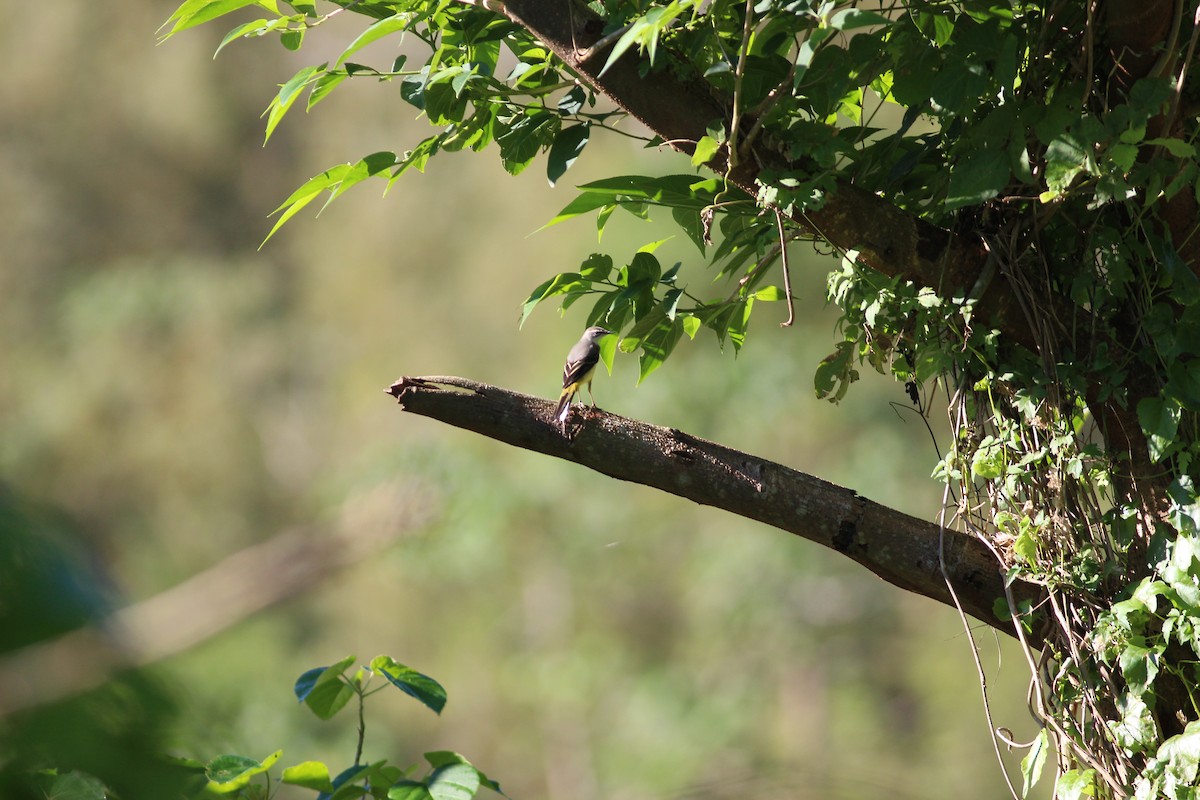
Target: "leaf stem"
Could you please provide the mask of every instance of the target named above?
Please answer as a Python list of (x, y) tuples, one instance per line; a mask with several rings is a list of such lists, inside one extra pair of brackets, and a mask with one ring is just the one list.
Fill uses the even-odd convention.
[(365, 695), (360, 686), (355, 688), (358, 696), (358, 731), (354, 765), (357, 766), (361, 763), (365, 737)]

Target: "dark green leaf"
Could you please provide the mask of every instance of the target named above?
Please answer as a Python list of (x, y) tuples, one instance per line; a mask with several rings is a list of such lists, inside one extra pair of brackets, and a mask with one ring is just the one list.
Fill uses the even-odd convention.
[[(581, 273), (560, 273), (536, 287), (523, 304), (519, 322), (519, 328), (540, 302), (551, 297), (562, 295), (572, 291), (585, 291), (590, 290), (590, 282), (585, 282)], [(611, 258), (609, 265), (611, 269)]]
[(1180, 420), (1180, 409), (1177, 403), (1166, 398), (1148, 397), (1139, 401), (1137, 412), (1140, 425), (1147, 438), (1147, 443), (1151, 459), (1155, 461), (1162, 460), (1174, 444)]
[(855, 9), (844, 9), (835, 13), (830, 20), (830, 27), (836, 30), (848, 30), (860, 27), (891, 24), (891, 20), (875, 12)]
[(818, 366), (814, 378), (814, 387), (818, 398), (838, 402), (845, 396), (850, 384), (859, 377), (853, 366), (853, 358), (855, 343), (851, 341), (838, 342), (835, 352), (824, 358)]
[(573, 115), (581, 111), (586, 97), (584, 89), (580, 86), (574, 86), (560, 98), (556, 106), (559, 111), (565, 115)]
[(702, 255), (706, 252), (708, 241), (709, 232), (703, 220), (701, 209), (686, 207), (672, 207), (672, 217), (689, 238), (697, 247)]
[(1011, 174), (1009, 157), (1006, 150), (985, 148), (971, 151), (954, 166), (951, 171), (948, 194), (944, 206), (947, 211), (970, 205), (975, 205), (994, 197), (1007, 185)]
[(50, 781), (49, 788), (45, 795), (45, 800), (107, 800), (109, 794), (104, 784), (93, 776), (75, 771), (71, 771), (56, 776)]
[(444, 688), (435, 680), (400, 663), (385, 655), (379, 655), (369, 663), (372, 670), (382, 675), (401, 691), (416, 699), (439, 715), (445, 705), (447, 697)]
[(347, 704), (354, 691), (344, 682), (343, 671), (355, 661), (355, 656), (348, 656), (331, 666), (311, 669), (302, 674), (294, 686), (294, 692), (299, 700), (309, 707), (311, 711), (321, 719), (329, 719)]
[(613, 270), (613, 261), (611, 257), (605, 254), (593, 253), (584, 260), (580, 268), (580, 275), (584, 280), (593, 281), (606, 281)]
[(652, 283), (657, 282), (661, 274), (661, 266), (658, 260), (650, 253), (643, 250), (636, 253), (626, 269), (627, 276), (625, 285), (632, 287), (640, 283)]
[(640, 341), (642, 353), (639, 359), (640, 371), (638, 382), (639, 384), (654, 371), (664, 363), (677, 344), (683, 332), (682, 320), (672, 320), (668, 319), (664, 316), (656, 327)]
[(298, 28), (292, 28), (281, 32), (280, 39), (282, 45), (287, 49), (291, 51), (296, 51), (300, 49), (302, 45), (306, 29), (302, 27)]
[(587, 144), (590, 133), (591, 124), (581, 124), (562, 129), (556, 136), (548, 154), (547, 175), (550, 186), (554, 186), (558, 180), (573, 164)]

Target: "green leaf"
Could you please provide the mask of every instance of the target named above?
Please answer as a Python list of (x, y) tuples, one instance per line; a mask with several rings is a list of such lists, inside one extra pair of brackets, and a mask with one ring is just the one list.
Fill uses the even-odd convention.
[(972, 473), (984, 479), (995, 479), (1003, 475), (1006, 462), (1006, 454), (1003, 443), (991, 436), (985, 436), (972, 457)]
[(75, 771), (71, 771), (63, 774), (54, 776), (45, 795), (46, 800), (107, 800), (109, 794), (103, 783), (93, 776)]
[(369, 177), (376, 176), (398, 163), (404, 168), (403, 162), (398, 162), (395, 154), (385, 151), (369, 155), (354, 164), (341, 164), (311, 178), (289, 196), (271, 215), (283, 212), (261, 244), (260, 248), (288, 221), (297, 213), (313, 201), (324, 191), (328, 190), (331, 194), (326, 205), (350, 187)]
[[(1183, 733), (1172, 737), (1162, 744), (1155, 756), (1155, 761), (1162, 765), (1168, 783), (1180, 788), (1195, 788), (1200, 778), (1200, 721), (1193, 720), (1187, 724)], [(1194, 798), (1196, 794), (1188, 795), (1180, 793), (1176, 797), (1182, 798), (1187, 797)]]
[(709, 230), (705, 223), (701, 210), (693, 208), (679, 207), (672, 207), (672, 216), (676, 223), (696, 246), (702, 255), (706, 252), (706, 247), (709, 243)]
[(1022, 797), (1028, 797), (1030, 791), (1040, 778), (1044, 768), (1049, 747), (1049, 737), (1047, 728), (1042, 728), (1027, 754), (1022, 760), (1021, 764), (1023, 779)]
[(1174, 138), (1154, 138), (1143, 142), (1144, 145), (1162, 147), (1171, 155), (1176, 158), (1187, 159), (1195, 158), (1197, 153), (1195, 146), (1185, 140)]
[(433, 768), (439, 768), (454, 764), (460, 764), (470, 766), (476, 770), (482, 784), (493, 791), (502, 794), (498, 783), (490, 779), (483, 773), (476, 768), (462, 755), (452, 751), (433, 751), (424, 754), (427, 761)]
[(340, 72), (327, 72), (314, 82), (307, 101), (306, 111), (310, 109), (331, 93), (333, 89), (350, 76), (349, 74)]
[[(544, 146), (548, 146), (559, 125), (558, 119), (548, 113), (532, 111), (523, 114), (496, 135), (495, 140), (500, 147), (502, 164), (510, 174), (516, 175), (524, 170)], [(430, 93), (427, 89), (427, 108), (432, 122), (435, 118), (429, 107)]]
[(1006, 151), (999, 149), (975, 149), (955, 164), (951, 171), (948, 192), (943, 209), (947, 211), (970, 205), (976, 205), (996, 196), (1006, 187), (1011, 174), (1009, 158)]
[(666, 6), (654, 7), (639, 19), (631, 23), (626, 31), (613, 47), (605, 64), (598, 76), (603, 76), (607, 71), (632, 45), (636, 44), (648, 54), (650, 63), (654, 63), (659, 35), (690, 3), (672, 2)]
[(711, 136), (704, 135), (697, 143), (691, 158), (692, 165), (697, 167), (702, 166), (712, 159), (717, 153), (721, 147), (721, 143)]
[(835, 30), (848, 30), (856, 28), (877, 25), (888, 25), (893, 21), (877, 12), (854, 9), (843, 9), (832, 16), (829, 23), (831, 28)]
[(321, 192), (336, 186), (351, 166), (347, 164), (332, 168), (310, 179), (295, 191), (277, 208), (273, 211), (272, 215), (284, 211), (283, 215), (276, 222), (259, 248), (274, 235), (276, 231), (292, 217), (319, 196)]
[(282, 750), (274, 752), (261, 762), (244, 756), (232, 755), (222, 755), (210, 761), (206, 767), (206, 775), (209, 779), (208, 790), (220, 794), (231, 793), (247, 785), (254, 776), (266, 772), (282, 755)]
[(164, 25), (175, 22), (169, 32), (161, 38), (165, 39), (175, 34), (255, 3), (257, 0), (187, 0), (173, 12)]
[(320, 65), (304, 67), (282, 86), (277, 96), (273, 99), (264, 113), (267, 117), (265, 137), (264, 141), (268, 141), (273, 131), (293, 104), (304, 87), (318, 79), (325, 69), (326, 63)]
[(582, 263), (580, 269), (580, 276), (586, 281), (606, 281), (613, 270), (613, 261), (611, 257), (605, 254), (592, 253)]
[(284, 769), (281, 778), (281, 782), (307, 788), (315, 791), (328, 793), (334, 791), (334, 788), (328, 768), (324, 763), (316, 761), (307, 761)]
[(298, 678), (294, 687), (294, 692), (299, 701), (303, 702), (319, 719), (328, 720), (347, 703), (354, 692), (352, 688), (344, 682), (343, 672), (355, 661), (355, 656), (351, 655), (328, 667), (319, 667), (307, 671)]
[(838, 343), (835, 352), (827, 356), (819, 363), (814, 375), (814, 387), (817, 399), (827, 399), (835, 403), (840, 401), (845, 395), (851, 383), (858, 379), (858, 373), (853, 367), (853, 356), (855, 348), (855, 341), (843, 341)]
[(583, 193), (565, 207), (553, 218), (538, 230), (543, 230), (547, 228), (589, 212), (610, 205), (611, 200), (607, 197), (591, 193)]
[(427, 780), (428, 791), (433, 800), (470, 800), (478, 791), (481, 785), (480, 776), (477, 770), (469, 764), (461, 763), (453, 763), (436, 769)]
[(1094, 769), (1083, 770), (1075, 769), (1063, 773), (1056, 783), (1054, 794), (1055, 800), (1085, 800), (1085, 798), (1095, 797), (1096, 791), (1095, 779), (1097, 774)]
[(1020, 531), (1013, 543), (1013, 553), (1031, 565), (1036, 563), (1038, 548), (1037, 528), (1029, 524), (1021, 525)]
[(600, 351), (600, 358), (608, 374), (612, 374), (614, 359), (618, 344), (619, 338), (617, 335), (602, 337), (598, 343)]
[(389, 789), (387, 796), (388, 800), (432, 800), (432, 796), (424, 782), (407, 780), (397, 782), (394, 786)]
[(280, 18), (273, 20), (261, 19), (239, 25), (230, 31), (222, 40), (213, 55), (214, 60), (222, 49), (231, 42), (241, 37), (260, 36), (281, 25), (286, 25), (288, 18)]
[(694, 339), (696, 334), (702, 326), (702, 322), (698, 316), (689, 313), (680, 315), (678, 318), (682, 321), (683, 331), (690, 339)]
[(1142, 695), (1148, 692), (1158, 673), (1161, 649), (1146, 647), (1141, 637), (1132, 637), (1131, 641), (1120, 651), (1119, 662), (1124, 677), (1129, 687), (1130, 692), (1136, 695)]
[(365, 30), (346, 47), (334, 62), (335, 66), (341, 66), (350, 56), (372, 43), (392, 33), (405, 30), (408, 26), (411, 15), (407, 13), (399, 13), (392, 16), (379, 20), (371, 25)]
[(777, 301), (785, 299), (785, 293), (780, 287), (772, 285), (761, 288), (754, 293), (755, 299), (770, 302)]
[(1174, 445), (1182, 411), (1177, 403), (1166, 398), (1148, 397), (1140, 400), (1137, 409), (1138, 419), (1143, 431), (1146, 435), (1149, 454), (1152, 460), (1161, 461)]
[(1046, 149), (1046, 175), (1047, 191), (1043, 193), (1041, 199), (1045, 202), (1053, 199), (1066, 192), (1076, 177), (1087, 168), (1091, 162), (1084, 144), (1072, 135), (1065, 134), (1054, 139)]
[(302, 27), (300, 28), (292, 28), (281, 31), (280, 40), (281, 44), (289, 51), (296, 51), (301, 48), (306, 30)]
[(670, 320), (664, 316), (656, 327), (646, 336), (641, 341), (642, 354), (639, 359), (640, 371), (638, 384), (663, 364), (675, 347), (683, 332), (682, 322), (678, 320)]
[(547, 177), (550, 185), (554, 186), (558, 180), (574, 163), (588, 142), (590, 134), (591, 124), (585, 123), (564, 128), (556, 136), (548, 154)]
[(447, 697), (444, 688), (434, 679), (397, 662), (388, 656), (380, 655), (370, 661), (370, 668), (383, 676), (391, 683), (403, 692), (416, 699), (439, 715), (446, 704)]
[[(538, 304), (551, 297), (562, 295), (574, 290), (585, 291), (590, 289), (590, 282), (584, 281), (581, 273), (561, 273), (546, 281), (533, 290), (522, 306), (519, 322), (520, 328)], [(608, 265), (611, 269), (611, 258)]]

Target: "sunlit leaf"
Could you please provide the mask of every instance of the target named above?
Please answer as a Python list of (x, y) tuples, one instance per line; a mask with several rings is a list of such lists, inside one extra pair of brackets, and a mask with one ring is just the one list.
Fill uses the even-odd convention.
[(209, 781), (208, 791), (220, 794), (230, 793), (247, 785), (253, 777), (270, 769), (282, 754), (282, 751), (276, 751), (260, 762), (248, 757), (235, 755), (222, 755), (211, 760), (206, 767), (206, 775)]
[(282, 86), (265, 113), (267, 117), (265, 140), (269, 140), (270, 136), (284, 116), (294, 103), (305, 86), (317, 80), (324, 71), (326, 64), (304, 67)]
[(352, 55), (370, 44), (395, 32), (402, 31), (408, 26), (410, 14), (404, 13), (399, 13), (393, 16), (379, 20), (371, 25), (365, 30), (346, 47), (334, 62), (334, 66), (340, 66)]
[(334, 788), (328, 768), (324, 763), (315, 761), (307, 761), (284, 769), (281, 778), (283, 783), (295, 785), (321, 792), (332, 792)]
[(1022, 797), (1028, 797), (1029, 792), (1038, 781), (1043, 771), (1049, 747), (1049, 734), (1047, 728), (1042, 728), (1021, 763), (1023, 782)]
[(175, 23), (163, 38), (167, 38), (182, 31), (186, 30), (247, 6), (255, 4), (256, 0), (187, 0), (169, 17), (166, 24)]

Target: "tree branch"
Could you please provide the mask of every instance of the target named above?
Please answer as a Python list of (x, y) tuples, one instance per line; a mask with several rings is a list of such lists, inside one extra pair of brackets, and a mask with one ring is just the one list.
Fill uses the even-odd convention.
[[(770, 461), (686, 434), (597, 410), (573, 412), (564, 431), (555, 423), (553, 402), (457, 377), (403, 377), (386, 390), (409, 412), (425, 416), (523, 448), (580, 464), (610, 477), (637, 483), (767, 524), (835, 550), (865, 566), (888, 583), (949, 605), (954, 604), (945, 580), (952, 581), (964, 611), (980, 621), (1012, 635), (1011, 621), (998, 619), (993, 612), (994, 601), (1005, 596), (1002, 567), (985, 544), (973, 537), (887, 508), (852, 491)], [(1038, 586), (1018, 581), (1011, 589), (1017, 601), (1040, 597)], [(947, 567), (945, 579), (939, 565), (939, 549)]]
[(364, 560), (427, 523), (437, 510), (416, 486), (388, 484), (349, 499), (337, 524), (311, 530), (289, 530), (228, 556), (219, 563), (154, 596), (121, 609), (93, 624), (0, 656), (0, 718), (95, 689), (125, 670), (144, 667), (190, 648), (265, 609), (295, 597), (332, 575)]

